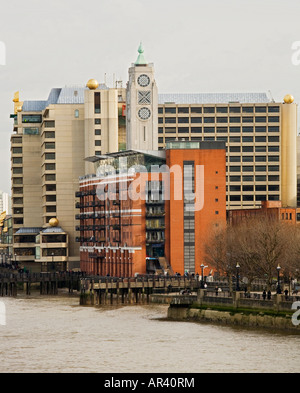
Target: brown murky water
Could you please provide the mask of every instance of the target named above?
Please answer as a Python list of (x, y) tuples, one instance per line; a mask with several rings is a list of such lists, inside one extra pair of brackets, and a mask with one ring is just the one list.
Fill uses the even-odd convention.
[(167, 306), (130, 306), (119, 308), (107, 308), (79, 307), (78, 298), (60, 297), (34, 297), (30, 298), (1, 298), (6, 310), (6, 325), (0, 325), (0, 335), (1, 373), (12, 372), (42, 372), (97, 373), (112, 372), (135, 373), (163, 373), (258, 372), (300, 372), (300, 340), (299, 336), (210, 325), (184, 322), (173, 322), (162, 320), (167, 314)]

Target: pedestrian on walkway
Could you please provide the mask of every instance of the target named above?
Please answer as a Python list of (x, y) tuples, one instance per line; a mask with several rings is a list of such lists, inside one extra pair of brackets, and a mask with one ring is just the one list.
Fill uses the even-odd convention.
[(266, 298), (266, 291), (264, 290), (262, 296), (264, 301)]

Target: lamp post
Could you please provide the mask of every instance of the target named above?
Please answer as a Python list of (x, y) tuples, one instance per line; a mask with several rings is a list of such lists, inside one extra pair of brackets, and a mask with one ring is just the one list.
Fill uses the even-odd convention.
[(205, 288), (204, 287), (204, 264), (202, 263), (200, 267), (201, 267), (201, 289)]
[(281, 268), (279, 264), (278, 263), (277, 269), (278, 279), (277, 290), (277, 294), (281, 294), (280, 279), (280, 272)]
[(52, 267), (55, 271), (54, 266), (54, 254), (52, 251)]
[(239, 272), (240, 266), (237, 262), (236, 269), (236, 290), (237, 292), (240, 291), (239, 282)]

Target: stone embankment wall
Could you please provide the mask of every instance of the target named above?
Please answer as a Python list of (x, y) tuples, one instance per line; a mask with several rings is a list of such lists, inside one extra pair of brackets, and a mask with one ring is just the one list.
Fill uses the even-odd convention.
[(300, 333), (300, 324), (297, 318), (295, 319), (296, 311), (298, 316), (299, 312), (291, 309), (291, 303), (287, 309), (288, 303), (282, 301), (283, 299), (281, 295), (276, 296), (274, 302), (270, 302), (268, 308), (266, 302), (257, 301), (245, 302), (240, 297), (240, 293), (234, 293), (232, 298), (209, 298), (205, 290), (199, 290), (197, 296), (183, 297), (175, 297), (171, 303), (168, 312), (168, 318), (174, 320), (184, 320), (206, 322), (234, 326), (265, 328), (280, 330), (287, 332), (291, 332)]
[(272, 315), (267, 315), (262, 312), (258, 313), (244, 313), (239, 311), (235, 312), (229, 311), (224, 311), (209, 309), (203, 309), (179, 307), (174, 307), (170, 306), (168, 310), (168, 318), (174, 320), (184, 320), (204, 322), (214, 323), (231, 326), (237, 326), (250, 327), (263, 328), (276, 329), (300, 333), (300, 326), (293, 325), (291, 315), (282, 316)]

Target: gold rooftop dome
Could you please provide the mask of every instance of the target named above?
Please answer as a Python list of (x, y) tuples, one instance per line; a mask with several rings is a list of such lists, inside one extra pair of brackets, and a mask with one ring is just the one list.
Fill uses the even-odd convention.
[(94, 90), (98, 88), (99, 86), (99, 85), (98, 81), (94, 79), (91, 79), (87, 82), (86, 87), (87, 87), (91, 90)]
[(54, 218), (50, 219), (49, 223), (51, 227), (57, 227), (59, 223), (58, 219), (57, 218)]
[(288, 94), (284, 97), (284, 101), (286, 104), (290, 104), (294, 102), (294, 97), (292, 95)]

